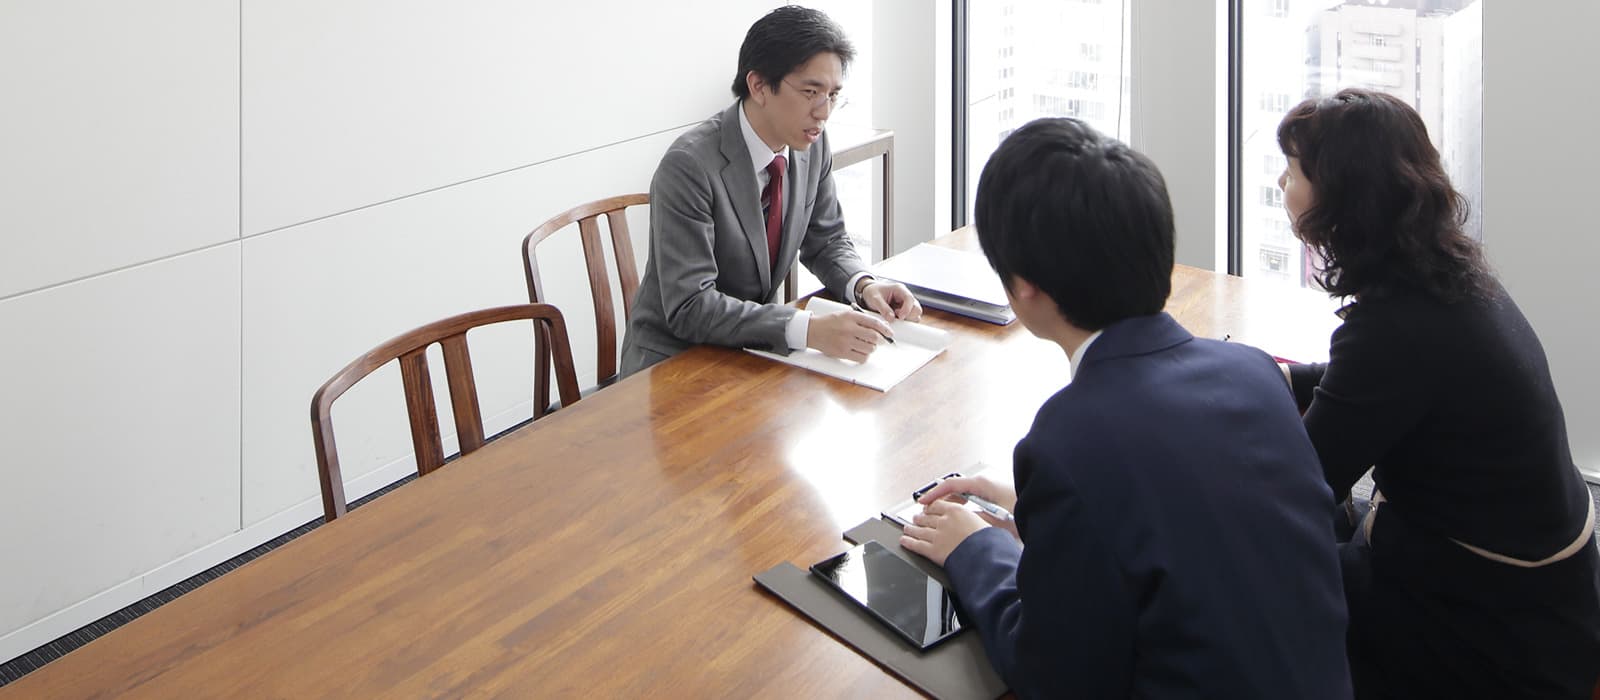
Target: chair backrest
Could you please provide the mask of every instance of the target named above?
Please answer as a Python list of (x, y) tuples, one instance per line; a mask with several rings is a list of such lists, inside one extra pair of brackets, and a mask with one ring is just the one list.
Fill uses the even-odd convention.
[(546, 304), (526, 304), (492, 308), (465, 313), (424, 325), (381, 344), (344, 367), (317, 390), (311, 402), (311, 419), (326, 521), (331, 521), (346, 513), (347, 507), (331, 417), (333, 402), (370, 373), (394, 360), (399, 362), (419, 476), (425, 476), (445, 463), (426, 351), (434, 343), (441, 345), (461, 455), (469, 453), (484, 445), (484, 431), (466, 338), (467, 331), (483, 326), (519, 320), (533, 321), (536, 342), (543, 338), (553, 350), (558, 387), (563, 404), (575, 403), (580, 397), (564, 319), (556, 307)]
[[(618, 372), (618, 334), (610, 282), (597, 220), (602, 215), (606, 215), (620, 285), (624, 322), (631, 318), (631, 308), (640, 281), (625, 214), (627, 207), (649, 204), (649, 195), (641, 193), (618, 196), (582, 204), (550, 218), (526, 236), (522, 245), (524, 267), (530, 303), (542, 303), (546, 301), (536, 254), (537, 246), (557, 232), (577, 222), (585, 257), (596, 326), (597, 350), (597, 381), (602, 387), (615, 380)], [(549, 356), (541, 347), (536, 350), (535, 412), (538, 417), (549, 405)]]

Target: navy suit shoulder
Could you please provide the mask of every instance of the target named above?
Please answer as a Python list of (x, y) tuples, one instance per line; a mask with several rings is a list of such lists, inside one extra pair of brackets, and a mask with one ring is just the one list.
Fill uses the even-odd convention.
[(998, 671), (1021, 696), (1158, 697), (1194, 695), (1237, 698), (1343, 698), (1351, 696), (1344, 647), (1345, 610), (1331, 525), (1333, 504), (1287, 386), (1270, 357), (1247, 346), (1195, 339), (1165, 314), (1125, 320), (1108, 328), (1087, 350), (1072, 382), (1046, 402), (1014, 454), (1018, 523), (1025, 549), (1000, 530), (985, 530), (963, 542), (945, 563), (955, 589)]

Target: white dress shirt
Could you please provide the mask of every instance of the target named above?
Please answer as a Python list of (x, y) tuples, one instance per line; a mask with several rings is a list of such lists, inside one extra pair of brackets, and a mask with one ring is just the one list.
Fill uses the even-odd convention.
[(1087, 337), (1073, 352), (1069, 354), (1069, 370), (1074, 377), (1081, 364), (1084, 355), (1089, 347), (1096, 339), (1102, 335), (1103, 330), (1096, 330)]
[[(766, 169), (776, 156), (783, 155), (787, 162), (791, 160), (788, 145), (775, 152), (759, 137), (751, 125), (746, 114), (746, 107), (742, 104), (739, 113), (740, 128), (749, 152), (758, 193), (765, 189), (770, 179)], [(811, 313), (800, 308), (786, 326), (786, 343), (791, 350), (800, 350), (807, 347), (807, 334)], [(861, 278), (869, 274), (864, 271), (851, 277), (845, 288), (846, 301), (853, 304), (857, 301), (854, 297), (855, 288)], [(783, 220), (787, 227), (788, 208), (786, 195), (779, 205), (784, 207)], [(791, 183), (785, 182), (785, 189)]]

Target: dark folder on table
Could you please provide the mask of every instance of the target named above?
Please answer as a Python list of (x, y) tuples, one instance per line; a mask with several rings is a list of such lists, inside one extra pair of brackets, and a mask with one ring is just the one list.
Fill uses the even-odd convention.
[[(936, 698), (971, 698), (975, 700), (993, 700), (1008, 689), (989, 663), (976, 629), (968, 629), (948, 641), (925, 652), (911, 647), (858, 607), (844, 600), (824, 582), (792, 564), (786, 562), (754, 576), (756, 582), (858, 651), (914, 687)], [(913, 563), (948, 587), (949, 583), (940, 567), (899, 547), (900, 528), (884, 520), (874, 518), (846, 532), (844, 538), (853, 544), (875, 540), (899, 556)]]
[(999, 278), (980, 254), (924, 243), (873, 266), (873, 274), (902, 283), (914, 294), (922, 305), (1002, 325), (1010, 323), (1016, 319)]

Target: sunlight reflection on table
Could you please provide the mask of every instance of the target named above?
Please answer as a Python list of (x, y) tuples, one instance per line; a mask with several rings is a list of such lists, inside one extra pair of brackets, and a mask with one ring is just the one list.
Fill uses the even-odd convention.
[(874, 412), (851, 413), (831, 397), (817, 399), (822, 403), (819, 416), (794, 441), (786, 456), (790, 468), (814, 486), (827, 508), (831, 519), (843, 531), (868, 518), (875, 516), (882, 505), (875, 502), (878, 469), (874, 467), (881, 457), (882, 443), (878, 421)]

